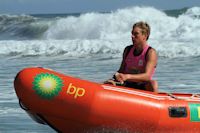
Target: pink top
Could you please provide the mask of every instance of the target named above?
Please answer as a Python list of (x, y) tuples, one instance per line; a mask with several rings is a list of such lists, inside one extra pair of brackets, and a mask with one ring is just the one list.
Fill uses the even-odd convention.
[[(127, 56), (125, 60), (125, 69), (124, 73), (129, 74), (136, 74), (143, 73), (145, 72), (146, 62), (147, 64), (145, 57), (147, 51), (149, 47), (149, 45), (145, 45), (147, 46), (145, 47), (140, 55), (134, 56), (134, 53), (133, 55), (135, 48), (134, 46), (133, 46)], [(153, 76), (155, 71), (155, 67), (151, 75), (151, 79)]]

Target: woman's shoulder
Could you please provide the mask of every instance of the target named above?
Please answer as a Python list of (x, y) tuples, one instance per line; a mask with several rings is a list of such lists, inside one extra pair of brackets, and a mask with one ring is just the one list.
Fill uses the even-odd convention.
[(134, 46), (132, 44), (127, 46), (126, 45), (125, 50), (130, 49)]
[(125, 47), (123, 57), (126, 57), (130, 51), (133, 46), (134, 45), (129, 45)]
[(155, 48), (154, 48), (150, 46), (148, 52), (149, 53), (157, 53)]
[(145, 56), (145, 59), (153, 58), (157, 58), (157, 52), (154, 48), (150, 47)]

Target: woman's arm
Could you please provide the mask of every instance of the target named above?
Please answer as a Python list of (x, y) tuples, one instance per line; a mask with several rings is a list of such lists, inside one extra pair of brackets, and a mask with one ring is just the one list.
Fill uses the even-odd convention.
[(145, 72), (144, 73), (136, 74), (125, 74), (118, 72), (120, 73), (116, 74), (116, 79), (121, 82), (128, 81), (137, 82), (146, 81), (150, 81), (151, 75), (153, 71), (154, 67), (156, 67), (157, 61), (157, 54), (155, 50), (156, 49), (151, 48), (153, 49), (150, 49), (147, 55), (147, 63), (145, 68)]

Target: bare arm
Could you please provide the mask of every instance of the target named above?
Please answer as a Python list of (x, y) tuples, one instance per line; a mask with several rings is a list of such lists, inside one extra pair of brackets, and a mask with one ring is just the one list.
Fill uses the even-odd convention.
[[(116, 72), (119, 73), (123, 73), (125, 68), (125, 59), (128, 53), (129, 52), (132, 45), (128, 46), (124, 49), (123, 55), (123, 57), (119, 70)], [(111, 84), (110, 83), (114, 85), (116, 85), (116, 83), (117, 82), (113, 81), (117, 79), (116, 74), (114, 79), (110, 79), (104, 82), (105, 83), (109, 84), (107, 83)], [(113, 75), (113, 77), (114, 77), (114, 76)], [(118, 81), (119, 81), (119, 80), (118, 79)]]
[(117, 77), (117, 80), (121, 82), (128, 81), (138, 82), (145, 81), (149, 81), (154, 68), (156, 66), (157, 62), (157, 55), (155, 49), (151, 48), (153, 49), (150, 49), (147, 55), (147, 63), (145, 68), (145, 72), (144, 73), (136, 74), (128, 74), (118, 73), (116, 77)]

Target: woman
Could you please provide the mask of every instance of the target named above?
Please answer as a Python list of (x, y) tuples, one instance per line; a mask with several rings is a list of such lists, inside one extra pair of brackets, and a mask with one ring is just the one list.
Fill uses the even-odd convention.
[(138, 22), (133, 25), (132, 32), (132, 39), (133, 45), (127, 46), (124, 51), (123, 55), (123, 59), (120, 68), (117, 73), (113, 76), (114, 78), (113, 80), (109, 80), (105, 83), (111, 83), (115, 85), (115, 81), (117, 81), (124, 85), (124, 86), (129, 87), (156, 92), (158, 91), (158, 85), (157, 81), (151, 79), (154, 74), (157, 62), (157, 55), (156, 50), (149, 46), (147, 42), (148, 39), (150, 34), (150, 27), (147, 23), (143, 22)]

